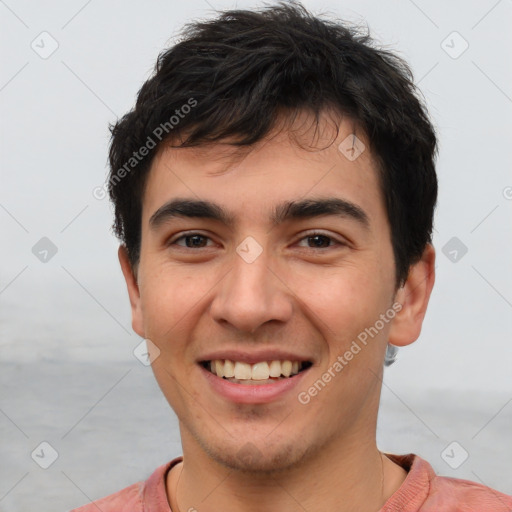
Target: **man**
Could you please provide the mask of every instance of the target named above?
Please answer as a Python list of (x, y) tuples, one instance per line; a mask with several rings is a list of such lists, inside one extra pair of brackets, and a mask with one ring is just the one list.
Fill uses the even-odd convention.
[(512, 498), (479, 484), (436, 476), (429, 464), (416, 455), (385, 455), (376, 447), (376, 425), (385, 355), (418, 339), (434, 281), (435, 253), (430, 241), (437, 188), (435, 169), (436, 137), (423, 105), (419, 102), (408, 66), (392, 54), (374, 48), (370, 40), (343, 25), (311, 16), (300, 4), (283, 3), (258, 12), (228, 11), (211, 21), (187, 25), (182, 41), (159, 56), (155, 74), (141, 88), (135, 108), (112, 128), (109, 192), (115, 208), (115, 230), (122, 242), (118, 254), (131, 302), (133, 330), (146, 340), (155, 377), (179, 420), (184, 455), (157, 469), (148, 479), (77, 510), (87, 511), (298, 511), (512, 511)]

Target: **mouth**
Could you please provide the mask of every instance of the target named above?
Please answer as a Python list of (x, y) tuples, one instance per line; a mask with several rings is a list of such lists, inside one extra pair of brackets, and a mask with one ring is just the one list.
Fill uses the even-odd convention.
[(235, 384), (248, 385), (265, 385), (284, 380), (288, 380), (310, 368), (313, 362), (307, 361), (275, 360), (269, 361), (262, 361), (252, 364), (244, 362), (225, 359), (216, 359), (214, 360), (201, 361), (199, 364), (213, 375)]

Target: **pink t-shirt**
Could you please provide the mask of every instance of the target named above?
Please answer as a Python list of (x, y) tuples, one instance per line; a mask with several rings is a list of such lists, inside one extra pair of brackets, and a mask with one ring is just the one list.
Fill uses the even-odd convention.
[[(402, 455), (385, 454), (392, 460), (404, 468), (409, 473), (400, 487), (386, 502), (379, 512), (512, 512), (512, 497), (475, 482), (447, 477), (437, 476), (430, 464), (415, 454)], [(166, 496), (165, 483), (167, 472), (175, 465), (183, 460), (181, 456), (155, 470), (148, 480), (134, 484), (116, 493), (74, 510), (70, 512), (172, 512)]]

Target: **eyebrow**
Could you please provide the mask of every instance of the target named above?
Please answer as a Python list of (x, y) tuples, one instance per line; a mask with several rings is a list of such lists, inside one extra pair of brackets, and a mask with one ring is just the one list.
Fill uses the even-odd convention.
[[(284, 202), (276, 206), (270, 217), (270, 222), (274, 227), (285, 222), (292, 220), (312, 218), (328, 215), (336, 216), (346, 219), (351, 219), (357, 222), (366, 229), (370, 228), (369, 217), (361, 207), (349, 201), (335, 197), (308, 199)], [(233, 228), (236, 223), (236, 218), (221, 206), (213, 202), (205, 200), (197, 200), (182, 198), (176, 198), (166, 203), (153, 213), (149, 221), (150, 227), (155, 230), (168, 221), (174, 218), (196, 218), (209, 219), (221, 222), (228, 227)]]

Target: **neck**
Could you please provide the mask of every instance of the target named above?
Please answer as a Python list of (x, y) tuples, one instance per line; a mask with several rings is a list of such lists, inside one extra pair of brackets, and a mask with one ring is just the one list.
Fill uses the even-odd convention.
[(345, 446), (327, 446), (303, 463), (287, 470), (268, 474), (246, 473), (227, 468), (213, 460), (200, 449), (184, 450), (184, 461), (168, 474), (167, 493), (173, 512), (215, 512), (219, 510), (229, 510), (235, 512), (256, 512), (262, 510), (279, 510), (283, 512), (295, 512), (299, 509), (315, 512), (334, 510), (338, 512), (378, 511), (402, 483), (406, 476), (406, 472), (377, 450), (375, 443), (368, 443), (355, 449), (349, 449)]

